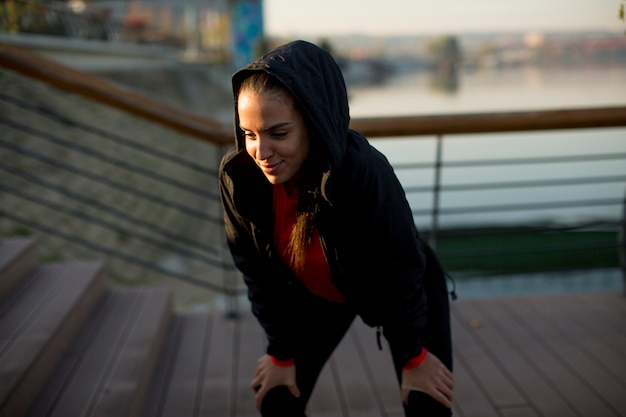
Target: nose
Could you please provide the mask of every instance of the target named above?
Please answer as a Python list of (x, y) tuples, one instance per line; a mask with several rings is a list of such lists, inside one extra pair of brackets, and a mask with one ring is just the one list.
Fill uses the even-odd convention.
[(271, 148), (271, 141), (267, 139), (262, 137), (257, 137), (257, 145), (256, 149), (255, 156), (258, 160), (266, 160), (270, 158), (273, 154), (273, 150)]

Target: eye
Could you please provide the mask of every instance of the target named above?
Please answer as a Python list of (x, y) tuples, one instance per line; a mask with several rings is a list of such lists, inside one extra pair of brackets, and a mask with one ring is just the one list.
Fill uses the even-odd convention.
[(245, 131), (243, 132), (245, 139), (249, 140), (253, 140), (257, 138), (256, 137), (254, 133), (247, 131)]
[(287, 134), (287, 132), (281, 131), (279, 132), (272, 132), (271, 135), (274, 138), (279, 139), (285, 137)]

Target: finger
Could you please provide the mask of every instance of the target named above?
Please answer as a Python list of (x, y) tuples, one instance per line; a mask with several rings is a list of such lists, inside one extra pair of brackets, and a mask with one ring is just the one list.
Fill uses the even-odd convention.
[(455, 384), (455, 379), (453, 374), (449, 371), (448, 370), (445, 374), (445, 381), (448, 387), (453, 388)]
[(438, 389), (446, 398), (451, 399), (453, 394), (453, 390), (450, 388), (444, 385), (438, 388)]
[(291, 393), (295, 398), (299, 398), (300, 396), (300, 391), (296, 384), (292, 385), (289, 385), (288, 388)]
[(442, 395), (441, 395), (437, 398), (435, 398), (436, 400), (444, 406), (449, 409), (451, 408), (451, 402), (449, 399)]
[(255, 403), (257, 411), (261, 411), (261, 408), (263, 400), (267, 392), (263, 387), (262, 385), (259, 390), (256, 392), (255, 397)]
[(410, 390), (402, 388), (404, 389), (401, 389), (401, 396), (402, 402), (404, 405), (408, 405), (408, 399), (409, 391)]
[(445, 395), (441, 392), (438, 391), (436, 395), (433, 396), (433, 399), (434, 398), (447, 408), (451, 408), (451, 400)]
[(255, 378), (253, 378), (250, 384), (250, 385), (252, 389), (255, 389), (262, 384), (261, 383), (259, 376), (255, 376)]

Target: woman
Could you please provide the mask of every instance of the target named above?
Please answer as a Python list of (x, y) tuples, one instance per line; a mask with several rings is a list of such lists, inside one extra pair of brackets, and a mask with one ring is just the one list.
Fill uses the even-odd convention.
[(321, 369), (357, 315), (367, 324), (381, 331), (390, 345), (407, 417), (449, 415), (453, 386), (451, 344), (447, 292), (444, 274), (432, 250), (420, 239), (402, 188), (387, 160), (358, 133), (349, 129), (349, 112), (346, 88), (340, 69), (330, 54), (317, 46), (303, 41), (296, 41), (273, 50), (235, 73), (232, 80), (235, 103), (236, 148), (224, 156), (220, 169), (220, 187), (228, 242), (235, 264), (243, 273), (253, 311), (268, 339), (267, 354), (260, 358), (252, 383), (257, 407), (263, 416), (302, 416)]

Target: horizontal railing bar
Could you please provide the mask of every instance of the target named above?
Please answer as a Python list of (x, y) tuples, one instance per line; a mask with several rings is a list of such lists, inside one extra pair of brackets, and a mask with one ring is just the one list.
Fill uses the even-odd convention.
[(46, 140), (73, 150), (126, 170), (180, 189), (197, 195), (219, 201), (219, 197), (215, 194), (210, 193), (205, 189), (192, 186), (143, 167), (129, 163), (118, 158), (107, 155), (99, 151), (73, 142), (56, 136), (32, 127), (13, 121), (0, 115), (0, 123), (15, 129)]
[[(616, 205), (620, 205), (624, 203), (622, 200), (614, 199), (597, 199), (597, 200), (563, 201), (548, 203), (529, 203), (521, 204), (501, 205), (465, 207), (456, 207), (441, 209), (436, 213), (440, 215), (453, 214), (482, 213), (504, 211), (514, 211), (537, 210), (553, 208), (563, 208), (605, 206)], [(423, 210), (412, 210), (413, 215), (432, 215), (432, 209), (427, 209)]]
[(64, 170), (110, 187), (145, 199), (177, 210), (181, 212), (197, 218), (218, 224), (223, 223), (221, 218), (209, 216), (205, 213), (197, 210), (190, 209), (180, 204), (170, 201), (158, 196), (124, 184), (101, 175), (96, 174), (59, 161), (53, 158), (44, 155), (35, 151), (29, 150), (22, 146), (6, 141), (0, 138), (0, 145), (6, 148), (46, 163), (50, 165)]
[[(510, 235), (547, 232), (563, 232), (606, 229), (614, 229), (622, 223), (618, 220), (599, 220), (595, 219), (576, 223), (577, 224), (557, 225), (550, 223), (540, 224), (542, 223), (533, 223), (532, 226), (520, 226), (516, 225), (512, 226), (473, 227), (449, 229), (440, 231), (440, 237), (446, 237), (473, 236), (492, 235), (496, 233), (500, 235)], [(429, 233), (426, 228), (423, 233)]]
[(108, 213), (133, 225), (141, 227), (145, 230), (158, 234), (165, 238), (187, 245), (199, 250), (206, 251), (214, 255), (218, 255), (218, 250), (201, 243), (171, 232), (157, 225), (148, 222), (140, 218), (129, 215), (126, 211), (104, 204), (95, 199), (88, 197), (83, 194), (76, 193), (66, 188), (47, 181), (42, 178), (20, 169), (0, 162), (0, 168), (6, 172), (48, 189), (56, 192), (74, 201), (90, 206)]
[(626, 106), (582, 109), (573, 109), (511, 112), (421, 116), (410, 116), (367, 118), (353, 119), (350, 127), (355, 130), (370, 138), (398, 137), (432, 135), (440, 135), (528, 131), (612, 127), (626, 126)]
[[(79, 236), (71, 235), (49, 227), (40, 223), (9, 212), (4, 212), (3, 215), (8, 218), (19, 223), (23, 224), (68, 241), (89, 248), (93, 250), (122, 260), (168, 276), (173, 278), (217, 292), (232, 296), (241, 295), (246, 293), (246, 289), (231, 289), (223, 287), (204, 281), (192, 276), (172, 271), (158, 265), (147, 262), (141, 259), (120, 251), (115, 250), (87, 240)], [(225, 263), (224, 269), (234, 269), (231, 265)]]
[(448, 259), (455, 259), (467, 257), (475, 257), (498, 256), (525, 254), (542, 254), (548, 252), (575, 251), (594, 249), (610, 249), (620, 247), (616, 239), (616, 243), (606, 243), (588, 244), (582, 243), (555, 245), (543, 245), (539, 244), (532, 246), (523, 247), (517, 246), (515, 247), (501, 246), (484, 249), (447, 250), (439, 249), (439, 255)]
[[(470, 191), (496, 189), (521, 188), (547, 187), (554, 186), (583, 185), (603, 183), (622, 182), (626, 182), (626, 176), (608, 176), (604, 177), (598, 177), (576, 178), (547, 180), (525, 181), (498, 182), (488, 183), (453, 184), (440, 186), (439, 192), (454, 191)], [(406, 193), (416, 193), (433, 192), (433, 186), (417, 186), (413, 187), (404, 187)]]
[(219, 261), (201, 254), (195, 253), (168, 242), (164, 242), (138, 232), (128, 230), (112, 222), (91, 216), (83, 212), (46, 200), (45, 199), (4, 184), (0, 184), (0, 190), (55, 211), (66, 214), (74, 218), (82, 220), (99, 226), (108, 230), (127, 235), (138, 240), (152, 245), (205, 263), (214, 266), (224, 268), (225, 264)]
[(226, 128), (219, 123), (204, 117), (197, 116), (174, 107), (162, 103), (148, 97), (117, 86), (97, 76), (82, 72), (60, 64), (30, 51), (9, 44), (4, 42), (0, 42), (0, 64), (4, 67), (45, 82), (72, 93), (77, 94), (121, 110), (206, 141), (221, 145), (233, 143), (233, 132), (231, 128)]
[[(499, 159), (456, 161), (442, 161), (441, 166), (446, 168), (469, 167), (475, 167), (510, 165), (541, 164), (600, 161), (626, 159), (626, 153), (612, 153), (610, 154), (572, 155), (565, 156), (522, 158), (509, 158)], [(415, 169), (434, 168), (435, 163), (394, 163), (393, 165), (395, 170)]]
[(196, 171), (217, 177), (217, 170), (208, 168), (208, 167), (149, 146), (141, 144), (135, 141), (102, 129), (97, 128), (69, 118), (49, 108), (39, 105), (33, 104), (11, 96), (0, 93), (0, 99), (25, 109), (39, 114), (66, 125), (71, 126), (101, 137), (121, 145), (141, 152)]

